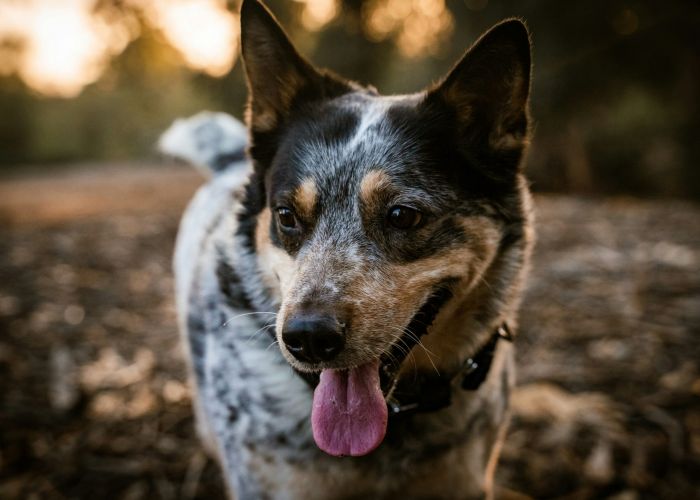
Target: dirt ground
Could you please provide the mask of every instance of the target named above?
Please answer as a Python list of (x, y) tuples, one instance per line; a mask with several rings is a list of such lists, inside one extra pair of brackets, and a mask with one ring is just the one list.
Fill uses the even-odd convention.
[[(0, 498), (224, 499), (220, 474), (196, 442), (175, 322), (170, 261), (179, 214), (199, 180), (181, 168), (115, 169), (96, 175), (75, 174), (0, 181)], [(513, 398), (513, 419), (498, 472), (498, 483), (533, 498), (700, 499), (700, 207), (686, 202), (586, 199), (538, 196), (538, 243), (523, 310), (518, 340), (519, 386)]]

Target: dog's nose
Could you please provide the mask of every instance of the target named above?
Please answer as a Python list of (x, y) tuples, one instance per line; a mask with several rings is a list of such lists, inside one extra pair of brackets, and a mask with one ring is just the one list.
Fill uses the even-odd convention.
[(299, 315), (291, 318), (286, 322), (282, 334), (282, 339), (289, 352), (296, 358), (301, 361), (315, 363), (323, 361), (329, 361), (336, 357), (343, 349), (345, 342), (343, 327), (334, 317), (325, 315)]

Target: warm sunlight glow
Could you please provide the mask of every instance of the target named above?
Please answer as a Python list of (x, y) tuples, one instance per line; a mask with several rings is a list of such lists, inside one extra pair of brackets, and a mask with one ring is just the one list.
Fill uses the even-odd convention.
[(91, 16), (92, 2), (77, 0), (54, 0), (50, 2), (37, 1), (15, 2), (0, 5), (0, 39), (12, 38), (20, 41), (22, 48), (15, 62), (15, 70), (27, 85), (42, 93), (64, 97), (76, 96), (84, 86), (95, 81), (100, 76), (111, 56), (123, 50), (130, 38), (120, 27), (109, 27), (102, 21)]
[(304, 27), (315, 32), (320, 29), (335, 18), (338, 14), (340, 9), (339, 0), (295, 0), (305, 5), (301, 17), (301, 21)]
[(370, 0), (363, 11), (363, 15), (366, 27), (370, 37), (378, 42), (392, 36), (402, 53), (409, 57), (417, 57), (437, 53), (452, 32), (454, 20), (451, 14), (445, 5), (445, 0)]
[(151, 2), (143, 2), (150, 22), (161, 29), (170, 44), (180, 52), (188, 66), (213, 76), (224, 76), (233, 66), (237, 55), (239, 30), (237, 17), (226, 9), (226, 3), (222, 0), (159, 0)]
[[(43, 94), (62, 97), (72, 97), (80, 93), (85, 86), (96, 81), (103, 73), (111, 58), (120, 53), (138, 34), (138, 26), (133, 15), (113, 15), (108, 18), (103, 13), (93, 11), (98, 0), (0, 0), (0, 75), (16, 74), (30, 87)], [(190, 68), (215, 76), (222, 76), (230, 70), (235, 62), (238, 48), (238, 17), (227, 10), (225, 0), (126, 0), (125, 4), (143, 14), (147, 22), (162, 32), (165, 38), (181, 55)]]

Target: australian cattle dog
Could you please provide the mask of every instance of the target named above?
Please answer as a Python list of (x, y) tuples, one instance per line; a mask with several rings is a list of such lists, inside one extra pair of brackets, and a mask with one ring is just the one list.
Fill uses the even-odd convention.
[(514, 382), (512, 333), (516, 328), (516, 314), (533, 238), (530, 197), (521, 166), (529, 138), (530, 40), (526, 26), (516, 18), (503, 21), (482, 36), (440, 82), (415, 94), (389, 96), (317, 68), (301, 57), (271, 13), (258, 0), (243, 0), (241, 15), (242, 54), (249, 90), (247, 127), (225, 114), (205, 114), (176, 122), (161, 138), (161, 149), (210, 170), (210, 180), (199, 190), (185, 214), (178, 237), (175, 264), (179, 320), (189, 356), (199, 435), (221, 466), (230, 493), (238, 499), (435, 498), (491, 498), (494, 471), (508, 419), (509, 394)]

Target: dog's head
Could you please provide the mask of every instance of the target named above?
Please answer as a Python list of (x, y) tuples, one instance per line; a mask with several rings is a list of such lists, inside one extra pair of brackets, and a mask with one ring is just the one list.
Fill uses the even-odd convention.
[(518, 196), (521, 187), (520, 164), (528, 137), (528, 99), (530, 83), (530, 43), (526, 27), (518, 20), (506, 20), (482, 36), (440, 83), (424, 91), (406, 96), (380, 96), (376, 91), (317, 69), (300, 56), (271, 14), (256, 0), (245, 0), (242, 9), (242, 50), (250, 92), (248, 118), (255, 171), (249, 187), (245, 217), (256, 216), (250, 231), (266, 282), (281, 303), (276, 326), (282, 352), (293, 366), (302, 371), (353, 368), (376, 360), (397, 343), (414, 317), (432, 296), (448, 285), (465, 290), (478, 281), (501, 248), (519, 238), (522, 221)]

